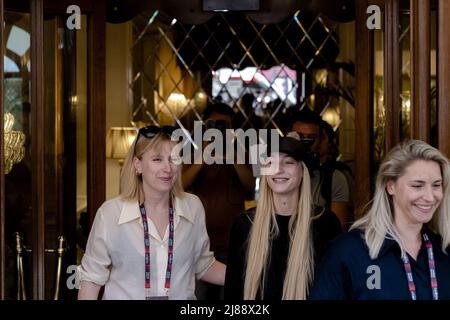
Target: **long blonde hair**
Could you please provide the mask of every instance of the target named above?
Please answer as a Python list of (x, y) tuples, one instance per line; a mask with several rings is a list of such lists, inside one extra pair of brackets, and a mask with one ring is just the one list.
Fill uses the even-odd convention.
[[(311, 196), (310, 179), (307, 167), (301, 162), (303, 177), (300, 187), (300, 195), (297, 210), (290, 218), (289, 223), (289, 230), (290, 244), (287, 268), (284, 281), (282, 299), (290, 300), (294, 299), (298, 300), (302, 299), (306, 299), (313, 276), (314, 257), (311, 227)], [(279, 229), (276, 220), (275, 210), (272, 191), (268, 185), (267, 179), (264, 175), (261, 179), (260, 196), (257, 206), (256, 213), (249, 237), (249, 241), (247, 253), (247, 260), (244, 289), (244, 299), (255, 299), (259, 289), (262, 298), (264, 294), (264, 282), (270, 248), (271, 244), (271, 240), (279, 234)]]
[(366, 243), (369, 249), (369, 255), (373, 260), (377, 257), (384, 241), (386, 237), (394, 239), (399, 245), (404, 254), (404, 247), (394, 224), (394, 217), (392, 196), (388, 194), (386, 187), (389, 181), (395, 181), (404, 174), (406, 168), (413, 162), (417, 160), (433, 161), (439, 164), (441, 171), (443, 182), (443, 197), (441, 203), (433, 216), (432, 220), (428, 223), (432, 230), (441, 235), (443, 239), (442, 248), (444, 252), (447, 247), (450, 243), (450, 191), (449, 186), (450, 172), (449, 161), (440, 151), (420, 140), (408, 140), (394, 147), (388, 154), (380, 166), (377, 176), (375, 194), (370, 207), (366, 215), (358, 220), (352, 225), (351, 229), (358, 228), (364, 230), (364, 235)]
[[(164, 133), (159, 133), (154, 137), (150, 139), (138, 135), (129, 150), (125, 159), (121, 174), (121, 180), (120, 182), (121, 190), (120, 194), (123, 199), (132, 201), (137, 200), (141, 204), (144, 200), (144, 193), (142, 180), (142, 176), (136, 172), (133, 162), (134, 157), (141, 159), (144, 153), (151, 149), (159, 150), (164, 142), (172, 142), (170, 137)], [(177, 174), (176, 180), (171, 192), (174, 196), (182, 196), (183, 191), (180, 170)]]

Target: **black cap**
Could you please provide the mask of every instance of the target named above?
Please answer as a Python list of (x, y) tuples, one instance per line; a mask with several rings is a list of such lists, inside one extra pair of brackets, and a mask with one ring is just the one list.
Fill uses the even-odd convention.
[[(300, 138), (297, 132), (289, 132), (286, 136), (279, 139), (279, 145), (278, 152), (286, 154), (298, 161), (303, 161), (307, 160), (307, 151), (304, 145), (300, 140)], [(270, 152), (272, 152), (272, 147), (270, 148)]]

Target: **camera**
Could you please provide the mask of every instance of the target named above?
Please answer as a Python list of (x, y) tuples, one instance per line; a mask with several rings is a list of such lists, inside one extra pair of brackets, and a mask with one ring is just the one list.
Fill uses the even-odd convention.
[(312, 151), (312, 146), (314, 145), (315, 139), (314, 137), (305, 137), (297, 132), (293, 131), (287, 133), (285, 137), (281, 138), (279, 147), (279, 151), (287, 154), (291, 156), (298, 161), (302, 161), (307, 167), (311, 175), (314, 169), (320, 169), (320, 157), (319, 153)]
[(312, 146), (315, 142), (315, 138), (310, 138), (304, 137), (300, 134), (300, 140), (303, 144), (305, 148), (306, 153), (305, 160), (305, 164), (308, 168), (311, 173), (312, 171), (320, 168), (320, 154), (317, 152), (313, 152), (312, 150)]

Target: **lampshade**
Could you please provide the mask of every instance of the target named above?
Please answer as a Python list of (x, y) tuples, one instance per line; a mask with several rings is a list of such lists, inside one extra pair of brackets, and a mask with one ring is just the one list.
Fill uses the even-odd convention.
[(106, 142), (106, 157), (112, 159), (123, 160), (126, 156), (129, 149), (137, 135), (137, 130), (133, 127), (111, 127), (107, 133)]
[(188, 104), (192, 101), (185, 98), (184, 94), (172, 92), (169, 96), (165, 102), (161, 101), (156, 109), (158, 117), (158, 123), (165, 125), (173, 125), (175, 121), (175, 117), (179, 118), (187, 108), (189, 108)]
[[(167, 105), (176, 116), (178, 117), (182, 114), (184, 109), (188, 107), (188, 101), (184, 95), (184, 94), (172, 92), (169, 96), (166, 102)], [(163, 108), (163, 112), (165, 111)]]
[(338, 111), (336, 107), (327, 107), (322, 113), (322, 119), (332, 126), (333, 130), (336, 130), (339, 126), (341, 122), (340, 116)]

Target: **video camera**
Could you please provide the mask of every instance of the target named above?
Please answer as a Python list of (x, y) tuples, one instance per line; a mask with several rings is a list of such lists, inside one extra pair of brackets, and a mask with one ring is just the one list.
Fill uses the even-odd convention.
[[(298, 161), (302, 161), (307, 167), (311, 175), (313, 172), (313, 170), (320, 168), (320, 158), (319, 153), (311, 151), (312, 147), (315, 141), (315, 138), (307, 138), (295, 131), (290, 131), (292, 132), (287, 133), (285, 137), (281, 138), (279, 142), (279, 152), (285, 153), (289, 155)], [(272, 151), (271, 149), (269, 153)]]
[(305, 148), (306, 154), (304, 163), (308, 168), (311, 174), (312, 173), (314, 169), (315, 170), (320, 168), (320, 155), (318, 152), (314, 152), (311, 150), (312, 146), (315, 142), (315, 138), (309, 138), (302, 136), (304, 135), (299, 134), (300, 138), (300, 140), (303, 144)]

